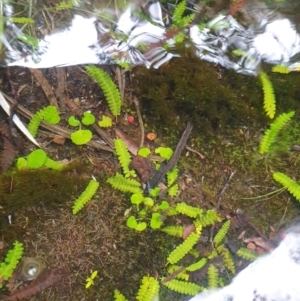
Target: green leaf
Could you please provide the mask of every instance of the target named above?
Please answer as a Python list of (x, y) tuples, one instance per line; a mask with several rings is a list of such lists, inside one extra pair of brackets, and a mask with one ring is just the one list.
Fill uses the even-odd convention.
[(167, 210), (170, 206), (168, 202), (164, 200), (163, 200), (159, 206), (160, 209), (163, 210)]
[(48, 123), (52, 124), (56, 124), (59, 123), (60, 119), (60, 117), (58, 113), (57, 108), (55, 106), (51, 105), (52, 106), (47, 106), (44, 110), (44, 120)]
[(145, 222), (140, 222), (142, 223), (139, 223), (135, 229), (135, 230), (140, 232), (146, 229), (147, 225)]
[(83, 145), (89, 142), (92, 138), (92, 132), (89, 130), (83, 130), (81, 129), (71, 134), (71, 139), (74, 144), (79, 145)]
[(172, 156), (173, 154), (173, 150), (171, 148), (159, 147), (156, 150), (155, 148), (155, 153), (159, 154), (163, 159), (165, 159), (169, 160)]
[(152, 216), (150, 223), (150, 227), (153, 229), (159, 229), (163, 224), (163, 222), (161, 220), (161, 214), (159, 213), (153, 213)]
[(148, 197), (145, 197), (143, 201), (146, 206), (151, 207), (154, 205), (154, 202), (152, 198)]
[(144, 198), (145, 197), (141, 194), (133, 194), (131, 197), (131, 203), (137, 205), (141, 204), (143, 202)]
[(93, 125), (91, 124), (95, 123), (95, 117), (92, 113), (88, 112), (84, 112), (83, 116), (84, 114), (84, 116), (81, 121), (83, 121), (81, 122), (85, 125)]
[(98, 122), (98, 125), (101, 127), (111, 127), (112, 125), (112, 119), (110, 117), (103, 115), (102, 118), (102, 120)]
[(137, 222), (135, 216), (130, 216), (127, 220), (126, 224), (127, 226), (128, 227), (134, 229), (136, 229), (137, 225)]
[(157, 197), (158, 196), (161, 189), (158, 187), (154, 187), (156, 188), (151, 189), (150, 193), (151, 197)]
[(28, 168), (35, 169), (39, 168), (43, 166), (47, 158), (47, 156), (45, 152), (41, 149), (37, 149), (30, 153), (27, 157), (27, 164)]
[(140, 148), (138, 152), (138, 155), (142, 156), (140, 157), (144, 157), (146, 158), (151, 152), (149, 148), (145, 147), (141, 148)]
[(23, 157), (19, 157), (17, 160), (17, 161), (16, 165), (18, 170), (26, 169), (28, 167), (27, 162), (27, 160)]
[(76, 127), (80, 125), (80, 121), (79, 120), (74, 117), (76, 116), (70, 116), (68, 119), (69, 126), (70, 124), (71, 126)]

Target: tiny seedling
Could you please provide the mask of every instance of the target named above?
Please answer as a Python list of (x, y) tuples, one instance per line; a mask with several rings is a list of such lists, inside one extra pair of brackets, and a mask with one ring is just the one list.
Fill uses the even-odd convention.
[(85, 288), (87, 289), (92, 285), (94, 285), (94, 280), (96, 277), (98, 273), (98, 271), (93, 271), (91, 275), (91, 276), (86, 279), (86, 283)]
[(112, 125), (112, 119), (110, 117), (103, 115), (101, 120), (98, 123), (99, 126), (102, 127), (111, 127)]

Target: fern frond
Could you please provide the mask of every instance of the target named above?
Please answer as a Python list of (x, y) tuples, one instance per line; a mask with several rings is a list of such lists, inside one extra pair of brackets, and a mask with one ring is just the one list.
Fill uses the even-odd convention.
[(175, 248), (169, 255), (167, 259), (171, 264), (175, 264), (176, 263), (184, 257), (193, 247), (198, 241), (201, 233), (197, 233), (193, 232), (186, 238), (186, 240)]
[(221, 254), (223, 258), (223, 262), (225, 267), (233, 274), (235, 274), (235, 266), (234, 261), (231, 255), (229, 250), (227, 248), (223, 248), (222, 252), (221, 253)]
[(230, 220), (227, 220), (222, 226), (217, 233), (214, 238), (213, 241), (216, 246), (220, 245), (221, 241), (222, 242), (226, 235), (230, 227)]
[(218, 213), (214, 210), (207, 210), (207, 211), (199, 216), (195, 222), (195, 223), (199, 223), (198, 222), (204, 227), (209, 226), (207, 225), (212, 225), (216, 222), (221, 222), (222, 219)]
[(50, 168), (56, 170), (62, 170), (64, 168), (64, 164), (61, 163), (53, 160), (51, 158), (47, 157), (45, 162), (44, 165), (45, 167)]
[[(176, 278), (179, 279), (187, 281), (189, 280), (189, 273), (188, 275), (185, 271), (185, 269), (184, 269), (176, 275)], [(171, 274), (179, 270), (180, 268), (181, 270), (181, 266), (175, 265), (170, 265), (168, 268), (168, 274)]]
[(279, 183), (286, 189), (288, 190), (290, 194), (292, 194), (299, 202), (300, 200), (300, 185), (298, 184), (293, 180), (289, 177), (283, 173), (279, 172), (274, 172), (273, 175), (273, 179)]
[(28, 125), (28, 130), (34, 138), (36, 136), (38, 129), (42, 120), (43, 120), (44, 116), (44, 109), (42, 109), (40, 110), (34, 114), (30, 121)]
[(131, 157), (129, 152), (127, 149), (125, 142), (121, 139), (118, 138), (114, 140), (114, 145), (116, 153), (117, 154), (120, 165), (122, 166), (123, 172), (126, 178), (127, 178), (135, 174), (134, 170), (130, 170), (129, 167), (129, 165), (131, 161)]
[(293, 111), (289, 112), (280, 114), (271, 124), (269, 129), (265, 132), (263, 137), (262, 138), (259, 146), (259, 150), (260, 154), (263, 154), (268, 153), (270, 147), (272, 143), (274, 143), (279, 132), (290, 120), (294, 115), (296, 113)]
[(136, 299), (139, 301), (151, 301), (155, 298), (154, 297), (158, 295), (159, 291), (159, 284), (157, 280), (154, 277), (144, 276), (142, 280), (142, 284), (141, 284), (137, 294)]
[(272, 119), (274, 118), (276, 107), (276, 101), (273, 86), (266, 73), (265, 72), (261, 72), (259, 75), (259, 77), (261, 81), (264, 94), (264, 108), (267, 115), (268, 116)]
[(92, 179), (82, 194), (76, 200), (73, 205), (72, 210), (73, 210), (73, 214), (77, 214), (84, 206), (93, 196), (96, 192), (99, 186), (99, 182), (95, 181), (97, 180)]
[[(15, 241), (13, 245), (14, 245), (13, 249), (10, 249), (7, 254), (4, 261), (0, 264), (0, 280), (7, 280), (10, 278), (13, 272), (17, 266), (23, 254), (23, 244), (17, 241)], [(1, 281), (0, 282), (0, 289), (2, 286)]]
[(251, 261), (255, 261), (259, 256), (257, 253), (251, 250), (244, 248), (240, 248), (237, 252), (236, 254), (240, 257), (247, 260)]
[(195, 17), (195, 14), (190, 14), (190, 15), (183, 17), (182, 18), (180, 23), (181, 27), (185, 27), (191, 23)]
[(186, 270), (190, 272), (193, 272), (198, 270), (205, 266), (207, 262), (207, 259), (206, 258), (202, 258), (202, 259), (193, 264), (189, 265), (191, 266), (186, 267)]
[(174, 184), (178, 177), (178, 169), (176, 165), (171, 171), (167, 172), (166, 177), (167, 175), (167, 186), (169, 187), (168, 190), (168, 195), (172, 196), (176, 196), (178, 192), (179, 188), (178, 184)]
[(109, 107), (111, 112), (114, 116), (120, 115), (121, 109), (121, 97), (119, 91), (110, 77), (105, 71), (94, 66), (87, 66), (85, 67), (88, 73), (98, 84), (102, 89), (107, 101)]
[(198, 215), (202, 214), (203, 210), (197, 207), (192, 206), (188, 205), (184, 202), (180, 202), (182, 203), (178, 203), (175, 208), (177, 212), (182, 213), (180, 214), (186, 215), (192, 218), (196, 218)]
[(120, 291), (115, 289), (114, 292), (114, 300), (117, 301), (128, 301), (125, 297)]
[(218, 270), (215, 266), (211, 264), (208, 268), (208, 284), (209, 288), (217, 288), (218, 286), (218, 282), (219, 274)]
[(161, 231), (166, 233), (171, 236), (182, 237), (183, 231), (183, 226), (167, 226), (163, 228), (162, 227)]
[(280, 73), (285, 74), (287, 74), (291, 72), (290, 68), (289, 70), (287, 66), (288, 65), (277, 65), (272, 67), (272, 72)]
[(9, 18), (12, 22), (22, 24), (33, 24), (35, 23), (34, 19), (25, 17), (13, 17)]
[(73, 1), (71, 0), (67, 1), (62, 1), (59, 3), (55, 5), (55, 10), (59, 11), (63, 10), (72, 9), (74, 6)]
[(163, 284), (171, 290), (178, 292), (178, 293), (190, 295), (194, 296), (199, 293), (199, 292), (204, 290), (204, 288), (194, 283), (190, 282), (181, 281), (176, 279), (174, 279)]
[(186, 26), (194, 19), (195, 15), (193, 14), (183, 17), (184, 11), (185, 13), (186, 7), (187, 5), (186, 0), (184, 0), (177, 4), (176, 6), (173, 13), (172, 18), (173, 23), (173, 27), (184, 27)]
[(112, 187), (119, 190), (123, 192), (128, 192), (132, 193), (141, 194), (143, 193), (143, 190), (141, 188), (141, 184), (137, 181), (133, 179), (130, 179), (126, 178), (120, 174), (119, 173), (115, 173), (117, 174), (113, 177), (108, 178), (107, 181)]

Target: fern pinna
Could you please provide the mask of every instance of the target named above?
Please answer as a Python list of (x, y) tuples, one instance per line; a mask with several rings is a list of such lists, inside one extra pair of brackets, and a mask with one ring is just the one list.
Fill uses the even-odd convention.
[(116, 87), (114, 83), (108, 74), (103, 70), (94, 66), (87, 66), (85, 67), (88, 73), (98, 84), (102, 89), (107, 101), (109, 107), (111, 112), (114, 116), (116, 116), (120, 115), (121, 109), (121, 96), (118, 89)]
[(259, 150), (260, 154), (263, 154), (268, 153), (271, 145), (275, 141), (277, 136), (279, 132), (290, 120), (294, 115), (296, 113), (293, 111), (289, 112), (280, 114), (271, 124), (269, 129), (265, 132), (263, 137), (262, 138), (259, 146)]
[(279, 183), (285, 188), (299, 201), (300, 201), (300, 185), (298, 184), (293, 180), (289, 177), (283, 173), (279, 172), (274, 172), (273, 175), (273, 179)]
[(261, 72), (259, 75), (259, 77), (261, 81), (264, 94), (264, 108), (267, 115), (268, 116), (272, 119), (274, 118), (276, 109), (276, 101), (273, 86), (266, 73), (265, 72)]
[(199, 292), (204, 290), (204, 288), (196, 284), (191, 282), (187, 282), (175, 279), (172, 279), (172, 280), (165, 282), (163, 282), (164, 285), (170, 289), (179, 293), (189, 295), (196, 296)]
[(97, 180), (92, 179), (82, 194), (76, 200), (73, 205), (72, 210), (73, 210), (73, 214), (77, 214), (84, 206), (93, 196), (96, 192), (99, 186), (99, 182), (95, 181)]
[(13, 249), (10, 249), (7, 254), (4, 261), (0, 263), (0, 288), (2, 288), (2, 282), (8, 280), (17, 266), (23, 254), (23, 244), (17, 241), (15, 241), (13, 245), (14, 245)]
[(129, 192), (135, 194), (142, 194), (143, 192), (140, 182), (137, 181), (133, 179), (126, 178), (120, 174), (118, 173), (116, 173), (116, 175), (107, 179), (107, 182), (114, 188), (119, 190), (123, 192)]
[(119, 160), (121, 167), (122, 165), (123, 172), (126, 178), (130, 177), (135, 175), (135, 171), (129, 169), (129, 165), (131, 161), (131, 157), (129, 152), (124, 141), (121, 139), (118, 138), (114, 140), (114, 144), (115, 150)]

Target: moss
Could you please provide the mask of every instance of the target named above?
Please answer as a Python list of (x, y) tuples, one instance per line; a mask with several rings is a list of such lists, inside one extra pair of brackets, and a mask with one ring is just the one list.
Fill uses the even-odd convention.
[[(188, 119), (193, 119), (196, 129), (210, 136), (214, 135), (217, 130), (226, 126), (249, 125), (266, 119), (263, 110), (263, 102), (260, 84), (255, 77), (244, 76), (227, 70), (219, 70), (220, 68), (208, 63), (202, 61), (195, 57), (191, 52), (187, 51), (182, 57), (174, 59), (169, 63), (163, 66), (158, 70), (138, 68), (136, 71), (136, 75), (139, 94), (143, 102), (146, 112), (153, 118), (160, 119), (163, 126), (174, 128), (183, 124)], [(220, 80), (217, 72), (224, 72)]]

